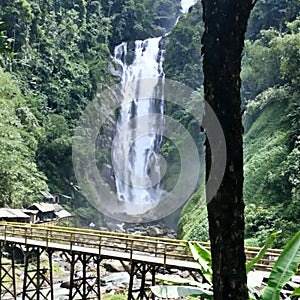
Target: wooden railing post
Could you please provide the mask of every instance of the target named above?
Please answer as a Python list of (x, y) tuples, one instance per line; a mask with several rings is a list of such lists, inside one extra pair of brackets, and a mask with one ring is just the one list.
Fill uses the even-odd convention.
[(132, 240), (131, 239), (130, 253), (130, 262), (132, 265), (133, 251), (133, 245), (134, 241)]
[(7, 234), (7, 224), (5, 224), (4, 227), (5, 228), (4, 231), (5, 229), (4, 235), (4, 239), (6, 242)]
[(167, 252), (167, 244), (164, 244), (164, 267), (166, 267)]
[(70, 250), (72, 253), (73, 246), (73, 242), (75, 242), (75, 237), (73, 232), (71, 233), (70, 242)]
[(49, 244), (49, 231), (47, 228), (46, 233), (46, 248), (48, 248)]
[(99, 259), (101, 255), (102, 241), (102, 237), (100, 234), (99, 239)]

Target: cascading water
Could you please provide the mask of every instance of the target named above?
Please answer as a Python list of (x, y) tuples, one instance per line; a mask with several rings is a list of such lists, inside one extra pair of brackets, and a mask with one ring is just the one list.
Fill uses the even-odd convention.
[(184, 13), (187, 13), (190, 7), (194, 5), (195, 3), (196, 5), (197, 0), (182, 0), (181, 3), (182, 10), (180, 10)]
[[(161, 174), (163, 167), (159, 154), (163, 140), (162, 138), (164, 130), (164, 109), (163, 86), (157, 82), (163, 82), (164, 75), (163, 66), (164, 50), (161, 49), (160, 44), (162, 37), (159, 37), (135, 42), (134, 57), (132, 64), (127, 62), (132, 55), (129, 50), (126, 41), (116, 47), (114, 54), (114, 61), (119, 65), (123, 97), (120, 100), (121, 104), (116, 128), (119, 135), (119, 141), (113, 149), (112, 155), (115, 172), (115, 180), (117, 192), (119, 200), (129, 203), (147, 203), (149, 209), (149, 203), (154, 203), (161, 198), (163, 192), (157, 179), (161, 178)], [(140, 92), (144, 87), (140, 85), (138, 79), (142, 78), (152, 78), (152, 85), (146, 87), (149, 92), (149, 98), (143, 100), (139, 96)], [(181, 0), (182, 13), (187, 13), (189, 8), (198, 1), (196, 0)], [(156, 114), (156, 124), (150, 123), (145, 125), (146, 116), (150, 114)], [(147, 134), (138, 136), (137, 133), (140, 125)], [(126, 95), (130, 95), (131, 99), (126, 99)], [(123, 130), (125, 126), (128, 130)]]
[[(159, 47), (161, 37), (135, 42), (134, 59), (133, 63), (129, 65), (126, 63), (128, 50), (127, 43), (123, 43), (115, 48), (114, 59), (121, 68), (121, 81), (123, 96), (121, 100), (122, 104), (117, 122), (117, 132), (121, 132), (124, 125), (128, 125), (130, 130), (124, 130), (120, 135), (119, 143), (114, 148), (112, 155), (114, 164), (119, 171), (116, 177), (116, 186), (118, 194), (118, 199), (133, 203), (147, 203), (156, 201), (160, 196), (161, 191), (158, 182), (153, 182), (153, 178), (160, 178), (160, 168), (158, 162), (159, 157), (158, 155), (162, 141), (164, 117), (164, 107), (162, 90), (160, 85), (156, 85), (160, 79), (164, 77), (162, 65), (163, 59), (163, 51)], [(150, 114), (156, 114), (158, 117), (155, 131), (152, 127), (152, 123), (147, 124), (146, 118)], [(151, 81), (151, 86), (143, 87), (138, 79), (143, 78), (152, 78), (157, 80)], [(145, 99), (139, 96), (143, 88), (147, 88), (150, 97)], [(137, 136), (138, 128), (143, 126), (143, 131), (148, 134)], [(126, 95), (134, 95), (134, 99), (126, 99)]]

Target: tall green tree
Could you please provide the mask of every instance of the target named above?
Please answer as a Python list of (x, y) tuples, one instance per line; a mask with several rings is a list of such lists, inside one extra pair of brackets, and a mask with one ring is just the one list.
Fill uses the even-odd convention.
[[(213, 277), (214, 300), (240, 299), (239, 300), (248, 299), (247, 282), (245, 267), (244, 240), (244, 204), (242, 195), (243, 187), (243, 152), (240, 86), (241, 57), (244, 44), (244, 37), (249, 16), (253, 6), (252, 0), (226, 0), (220, 1), (202, 0), (203, 8), (203, 18), (205, 25), (205, 30), (202, 41), (203, 45), (203, 62), (205, 99), (211, 106), (215, 112), (220, 122), (224, 132), (227, 145), (227, 160), (225, 173), (223, 181), (216, 195), (208, 204), (209, 233), (211, 242)], [(210, 148), (208, 143), (207, 148), (207, 175), (210, 171)]]
[(0, 156), (0, 207), (6, 206), (13, 207), (23, 207), (38, 199), (40, 190), (48, 190), (46, 182), (46, 178), (42, 172), (38, 169), (35, 158), (39, 139), (42, 138), (43, 133), (37, 121), (15, 83), (8, 73), (4, 73), (2, 69), (0, 68)]

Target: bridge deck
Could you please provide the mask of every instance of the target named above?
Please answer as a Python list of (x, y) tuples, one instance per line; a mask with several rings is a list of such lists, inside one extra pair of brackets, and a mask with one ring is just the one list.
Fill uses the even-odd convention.
[[(85, 229), (62, 227), (43, 224), (35, 224), (13, 223), (0, 222), (0, 240), (18, 243), (22, 245), (46, 247), (58, 250), (76, 251), (76, 252), (96, 255), (100, 255), (104, 258), (127, 260), (132, 260), (173, 267), (195, 269), (199, 269), (198, 265), (194, 260), (191, 254), (186, 247), (187, 241), (181, 240), (175, 240), (164, 238), (158, 238), (128, 234)], [(282, 250), (269, 249), (264, 257), (256, 267), (258, 269), (269, 271), (280, 254)], [(248, 247), (244, 249), (248, 260), (252, 258), (260, 251), (260, 248)], [(208, 249), (209, 249), (209, 243), (199, 243)]]
[(190, 269), (199, 270), (199, 266), (196, 262), (179, 260), (166, 258), (166, 260), (162, 257), (158, 257), (134, 253), (133, 252), (132, 256), (130, 252), (124, 252), (109, 250), (104, 249), (99, 252), (99, 250), (94, 248), (90, 248), (82, 246), (73, 245), (71, 249), (70, 249), (69, 245), (51, 242), (33, 240), (29, 239), (25, 240), (25, 238), (8, 237), (0, 236), (0, 240), (4, 240), (22, 245), (35, 246), (52, 249), (57, 251), (62, 250), (70, 251), (80, 253), (94, 255), (99, 255), (103, 258), (110, 259), (119, 259), (123, 261), (128, 261), (145, 262), (149, 264), (154, 264), (157, 266), (162, 265), (160, 266), (170, 267), (185, 268)]
[[(101, 265), (102, 259), (112, 259), (119, 260), (125, 268), (124, 261), (130, 262), (128, 271), (130, 278), (128, 288), (128, 300), (135, 300), (139, 299), (146, 300), (155, 299), (155, 296), (148, 287), (157, 283), (156, 275), (161, 268), (183, 269), (189, 272), (192, 277), (198, 278), (202, 276), (200, 268), (186, 247), (187, 241), (127, 234), (85, 229), (61, 227), (50, 224), (0, 223), (0, 251), (5, 251), (5, 245), (22, 249), (24, 256), (24, 262), (23, 299), (35, 300), (37, 299), (54, 300), (52, 254), (56, 251), (62, 251), (61, 255), (65, 257), (70, 267), (68, 299), (101, 299)], [(5, 299), (3, 295), (9, 295), (12, 299), (16, 299), (17, 291), (16, 287), (17, 283), (14, 269), (15, 251), (12, 251), (11, 265), (0, 262), (0, 268), (1, 278), (9, 279), (9, 281), (0, 281), (0, 299)], [(269, 248), (261, 261), (255, 265), (256, 270), (269, 271), (282, 251)], [(248, 260), (256, 256), (261, 248), (247, 247), (245, 251)], [(48, 267), (42, 267), (40, 260), (42, 253), (46, 253)], [(80, 266), (83, 276), (78, 280), (75, 269)], [(29, 258), (33, 255), (35, 260), (34, 269), (31, 268)], [(87, 266), (91, 263), (95, 272), (89, 275)], [(211, 247), (208, 243), (199, 243), (208, 249)], [(134, 277), (141, 279), (138, 283), (134, 283)]]

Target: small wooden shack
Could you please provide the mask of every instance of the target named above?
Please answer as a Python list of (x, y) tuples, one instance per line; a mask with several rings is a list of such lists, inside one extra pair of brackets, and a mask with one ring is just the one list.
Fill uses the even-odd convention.
[(22, 222), (29, 223), (30, 221), (30, 217), (28, 214), (24, 213), (24, 211), (20, 209), (1, 208), (0, 209), (0, 221), (13, 222)]
[(57, 219), (57, 215), (55, 213), (55, 208), (53, 204), (45, 203), (34, 203), (25, 210), (27, 214), (31, 214), (32, 218), (32, 223), (36, 223), (52, 221)]

